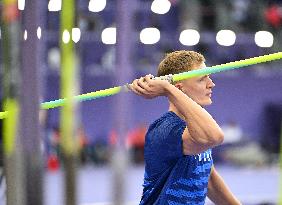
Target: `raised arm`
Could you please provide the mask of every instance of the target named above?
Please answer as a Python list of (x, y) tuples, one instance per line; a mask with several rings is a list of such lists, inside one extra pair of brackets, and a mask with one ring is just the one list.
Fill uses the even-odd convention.
[(183, 134), (183, 146), (184, 154), (197, 154), (210, 148), (222, 143), (223, 139), (223, 133), (222, 131), (216, 122), (208, 112), (178, 88), (163, 80), (152, 80), (150, 77), (152, 76), (146, 76), (145, 78), (141, 78), (133, 82), (132, 86), (132, 90), (137, 94), (142, 96), (146, 98), (152, 98), (158, 96), (166, 96), (173, 105), (180, 113), (176, 113), (182, 115), (188, 125)]
[(178, 111), (182, 114), (185, 119), (187, 126), (183, 134), (183, 138), (184, 154), (197, 154), (222, 143), (224, 135), (220, 127), (208, 112), (202, 107), (176, 87), (172, 85), (167, 88), (168, 92), (167, 91), (167, 96), (172, 105), (176, 107)]

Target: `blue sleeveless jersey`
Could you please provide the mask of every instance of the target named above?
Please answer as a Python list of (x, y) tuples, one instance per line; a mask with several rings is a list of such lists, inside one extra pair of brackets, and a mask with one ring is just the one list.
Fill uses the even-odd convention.
[(213, 162), (210, 149), (200, 154), (194, 155), (183, 155), (182, 142), (182, 135), (187, 124), (173, 112), (167, 112), (160, 118), (151, 124), (146, 135), (145, 150), (144, 156), (145, 158), (145, 169), (143, 189), (143, 193), (140, 205), (204, 205), (207, 192), (207, 188), (210, 172)]

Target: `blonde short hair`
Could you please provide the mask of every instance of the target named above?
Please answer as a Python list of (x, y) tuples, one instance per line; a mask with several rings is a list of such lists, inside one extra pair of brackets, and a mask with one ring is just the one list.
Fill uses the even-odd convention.
[(181, 51), (176, 51), (166, 54), (165, 58), (161, 61), (158, 67), (157, 77), (158, 76), (162, 76), (170, 74), (175, 74), (184, 72), (192, 70), (194, 66), (200, 65), (201, 64), (206, 61), (203, 55), (194, 51), (179, 50)]

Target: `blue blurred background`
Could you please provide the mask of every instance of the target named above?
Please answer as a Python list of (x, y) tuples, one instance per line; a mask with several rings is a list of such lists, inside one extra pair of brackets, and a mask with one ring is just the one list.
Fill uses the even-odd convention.
[[(207, 65), (210, 66), (276, 52), (281, 50), (282, 32), (281, 1), (215, 1), (203, 0), (199, 1), (171, 0), (171, 6), (167, 13), (163, 14), (154, 13), (151, 9), (152, 1), (141, 0), (129, 2), (133, 5), (132, 33), (133, 45), (130, 61), (132, 71), (135, 78), (149, 73), (156, 74), (158, 64), (167, 52), (183, 49), (199, 51), (206, 57)], [(241, 128), (245, 139), (265, 143), (266, 150), (278, 153), (278, 145), (281, 116), (282, 90), (282, 78), (281, 61), (253, 66), (244, 69), (213, 75), (216, 86), (213, 97), (214, 104), (207, 108), (217, 121), (222, 125), (232, 123)], [(115, 44), (104, 44), (101, 39), (101, 34), (105, 28), (115, 27), (116, 2), (108, 0), (103, 11), (97, 12), (89, 12), (89, 1), (77, 1), (77, 11), (78, 25), (81, 31), (81, 38), (77, 47), (80, 63), (81, 93), (85, 93), (116, 86), (115, 75), (119, 72), (115, 66)], [(89, 142), (106, 141), (114, 127), (111, 117), (114, 111), (114, 98), (105, 98), (81, 104), (81, 119), (83, 128)], [(55, 52), (58, 48), (59, 12), (47, 12), (46, 30), (48, 34), (45, 38), (46, 44), (45, 60), (43, 62), (45, 77), (44, 101), (59, 99), (59, 52)], [(166, 100), (161, 98), (153, 101), (148, 101), (132, 95), (132, 106), (129, 110), (131, 118), (128, 122), (128, 128), (133, 129), (140, 126), (147, 126), (155, 118), (167, 108)], [(140, 31), (147, 27), (154, 27), (160, 30), (160, 40), (153, 44), (144, 44), (139, 39)], [(186, 29), (196, 29), (200, 35), (199, 42), (191, 46), (183, 45), (179, 40), (180, 33)], [(233, 45), (227, 46), (220, 45), (216, 39), (218, 30), (233, 30), (237, 38)], [(257, 31), (267, 31), (273, 34), (273, 44), (268, 47), (261, 47), (257, 45), (254, 38)], [(58, 127), (59, 115), (59, 109), (48, 110), (46, 121), (46, 129), (52, 129)]]

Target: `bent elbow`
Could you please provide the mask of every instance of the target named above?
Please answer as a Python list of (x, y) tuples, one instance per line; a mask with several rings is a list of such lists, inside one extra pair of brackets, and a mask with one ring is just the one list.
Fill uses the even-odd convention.
[[(224, 134), (222, 130), (221, 129), (217, 129), (217, 130), (210, 131), (209, 133), (206, 133), (202, 135), (191, 135), (191, 139), (197, 144), (204, 147), (208, 147), (211, 148), (219, 145), (223, 143), (224, 139)], [(203, 137), (198, 137), (201, 136)]]
[(213, 135), (213, 139), (212, 140), (214, 145), (216, 146), (222, 144), (224, 140), (224, 134), (222, 130), (220, 130), (215, 134)]

